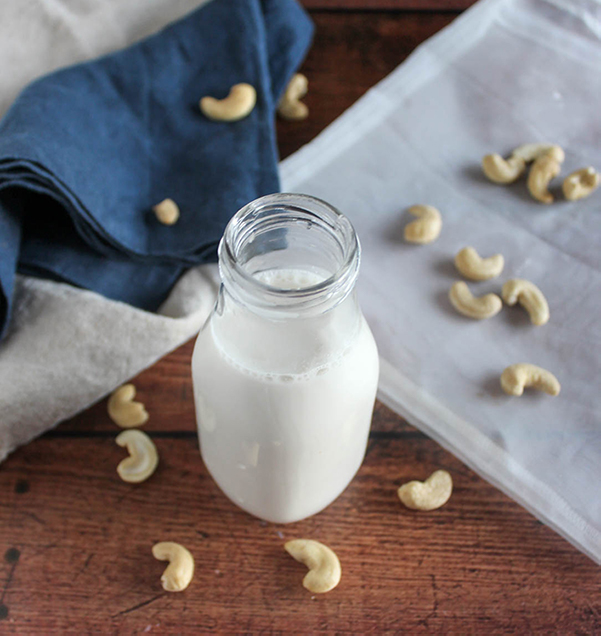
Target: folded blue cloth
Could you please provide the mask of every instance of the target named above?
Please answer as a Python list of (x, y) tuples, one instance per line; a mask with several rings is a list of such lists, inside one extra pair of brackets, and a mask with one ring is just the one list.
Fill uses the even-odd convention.
[[(312, 33), (312, 23), (295, 0), (215, 0), (139, 44), (97, 60), (63, 69), (34, 82), (22, 92), (0, 124), (0, 334), (4, 333), (9, 318), (15, 271), (65, 281), (148, 310), (156, 310), (185, 268), (216, 258), (216, 246), (231, 215), (250, 200), (279, 190), (274, 118), (277, 101), (308, 48)], [(226, 97), (232, 85), (242, 82), (255, 86), (258, 104), (247, 118), (231, 123), (209, 121), (199, 110), (198, 101), (203, 96)], [(170, 227), (157, 222), (151, 207), (167, 197), (177, 202), (181, 213), (178, 223)]]

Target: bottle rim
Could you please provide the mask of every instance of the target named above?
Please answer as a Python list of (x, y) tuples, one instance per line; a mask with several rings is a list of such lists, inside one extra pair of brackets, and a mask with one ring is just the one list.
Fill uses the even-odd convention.
[[(314, 308), (324, 311), (340, 303), (354, 288), (360, 265), (361, 249), (358, 237), (349, 219), (333, 206), (319, 198), (304, 194), (288, 193), (277, 193), (258, 198), (241, 208), (229, 221), (218, 248), (220, 274), (226, 290), (236, 299), (246, 305), (265, 310), (290, 312), (295, 310), (304, 311)], [(265, 228), (277, 226), (283, 229), (299, 221), (314, 224), (331, 236), (340, 247), (338, 267), (326, 278), (318, 283), (297, 289), (281, 289), (258, 279), (246, 269), (240, 259), (243, 248), (255, 235), (259, 227)]]

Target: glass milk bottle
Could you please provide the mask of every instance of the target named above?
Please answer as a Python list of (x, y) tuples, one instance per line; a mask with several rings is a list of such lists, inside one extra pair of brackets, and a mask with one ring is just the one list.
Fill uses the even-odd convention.
[(216, 307), (197, 338), (192, 361), (193, 384), (201, 453), (207, 469), (224, 493), (241, 508), (258, 517), (277, 523), (293, 522), (319, 512), (339, 496), (359, 469), (365, 453), (379, 375), (378, 355), (373, 336), (361, 312), (354, 289), (360, 262), (360, 244), (349, 220), (324, 201), (298, 194), (274, 194), (255, 200), (240, 210), (230, 221), (219, 246), (219, 266), (222, 282)]

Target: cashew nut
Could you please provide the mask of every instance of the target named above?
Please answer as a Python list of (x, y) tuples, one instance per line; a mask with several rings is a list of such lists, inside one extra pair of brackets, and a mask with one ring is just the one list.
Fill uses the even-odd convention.
[(156, 448), (150, 437), (140, 430), (132, 429), (121, 432), (116, 438), (116, 443), (122, 447), (127, 447), (130, 456), (122, 460), (117, 467), (117, 471), (122, 480), (131, 483), (139, 483), (144, 481), (150, 477), (154, 472), (158, 464), (158, 453)]
[(233, 85), (227, 97), (221, 100), (208, 96), (203, 97), (199, 102), (200, 108), (204, 115), (212, 120), (219, 121), (228, 121), (228, 122), (240, 120), (248, 116), (253, 109), (256, 103), (256, 90), (252, 85), (245, 83)]
[(303, 586), (312, 593), (325, 593), (337, 586), (341, 577), (341, 566), (337, 555), (328, 547), (317, 541), (306, 539), (289, 540), (284, 546), (285, 550), (296, 560), (306, 565), (309, 569), (303, 580)]
[(182, 591), (187, 588), (193, 578), (194, 570), (194, 560), (190, 552), (183, 546), (174, 542), (161, 542), (154, 545), (152, 549), (153, 556), (158, 560), (170, 562), (161, 577), (161, 582), (164, 589), (170, 592), (177, 592)]
[(497, 183), (506, 184), (514, 182), (524, 173), (527, 163), (534, 161), (545, 154), (552, 157), (559, 163), (563, 162), (565, 156), (563, 150), (558, 145), (535, 143), (521, 145), (513, 151), (507, 160), (503, 159), (499, 154), (493, 154), (487, 155), (483, 158), (482, 163), (483, 170), (486, 176), (492, 181)]
[(587, 167), (574, 172), (565, 178), (562, 187), (565, 198), (569, 200), (578, 200), (589, 196), (599, 186), (600, 176), (593, 167)]
[(548, 304), (542, 292), (536, 285), (529, 281), (522, 279), (510, 279), (502, 286), (502, 297), (507, 305), (512, 306), (519, 302), (528, 312), (530, 317), (532, 324), (539, 326), (546, 324), (550, 318), (550, 314)]
[(482, 167), (484, 172), (488, 179), (496, 183), (503, 184), (507, 184), (512, 183), (518, 179), (524, 172), (526, 167), (526, 162), (520, 157), (511, 156), (506, 160), (500, 155), (495, 153), (484, 156), (482, 160)]
[(527, 183), (528, 189), (533, 198), (545, 204), (551, 204), (554, 199), (548, 188), (549, 182), (559, 174), (561, 169), (560, 164), (554, 157), (548, 154), (545, 154), (536, 159), (530, 170)]
[(478, 281), (485, 280), (496, 277), (502, 272), (504, 265), (504, 259), (502, 255), (498, 254), (482, 259), (473, 247), (465, 247), (456, 254), (454, 261), (456, 266), (460, 273), (469, 279)]
[(550, 156), (556, 161), (561, 164), (565, 158), (565, 154), (562, 148), (557, 145), (545, 143), (530, 143), (519, 146), (512, 153), (512, 157), (518, 157), (523, 159), (527, 163), (534, 161), (544, 155)]
[(428, 479), (423, 482), (419, 481), (412, 481), (402, 485), (398, 490), (397, 493), (402, 503), (407, 507), (411, 509), (426, 511), (430, 511), (438, 508), (445, 504), (449, 499), (451, 495), (453, 486), (451, 475), (445, 470), (436, 470)]
[(167, 198), (152, 208), (158, 220), (165, 225), (173, 225), (178, 221), (180, 214), (179, 208), (175, 202), (171, 199)]
[(308, 117), (309, 111), (307, 106), (299, 100), (308, 92), (308, 78), (302, 74), (297, 73), (291, 79), (278, 105), (277, 111), (280, 116), (287, 120), (302, 120)]
[(474, 297), (465, 282), (461, 281), (453, 284), (449, 293), (449, 297), (450, 301), (457, 311), (465, 316), (475, 319), (484, 319), (489, 318), (497, 314), (502, 308), (502, 301), (496, 294), (490, 293), (480, 297)]
[(558, 395), (561, 389), (560, 384), (556, 377), (550, 372), (538, 366), (527, 363), (518, 363), (509, 366), (501, 373), (501, 385), (504, 391), (510, 395), (519, 396), (523, 394), (524, 388), (531, 387), (545, 392), (554, 396)]
[(432, 206), (428, 205), (415, 205), (409, 208), (409, 213), (419, 218), (407, 224), (404, 229), (404, 237), (406, 241), (418, 244), (427, 244), (436, 240), (441, 232), (442, 224), (442, 220), (440, 212)]
[(108, 413), (113, 422), (123, 428), (131, 428), (141, 426), (150, 418), (142, 403), (133, 401), (136, 394), (136, 390), (134, 384), (125, 384), (114, 391), (108, 401)]

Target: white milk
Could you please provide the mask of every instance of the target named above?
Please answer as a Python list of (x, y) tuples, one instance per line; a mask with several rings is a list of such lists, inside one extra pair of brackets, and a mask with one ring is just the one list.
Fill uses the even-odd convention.
[[(365, 452), (378, 380), (378, 354), (372, 334), (352, 294), (338, 306), (319, 318), (282, 322), (268, 321), (243, 312), (235, 316), (235, 330), (220, 326), (219, 317), (213, 316), (198, 337), (192, 363), (197, 418), (202, 456), (209, 471), (224, 493), (240, 507), (252, 514), (272, 522), (287, 523), (312, 515), (331, 503), (346, 487), (360, 466)], [(262, 282), (279, 289), (301, 289), (321, 281), (324, 276), (301, 270), (276, 270), (256, 275)], [(352, 314), (355, 326), (351, 331), (346, 328)], [(339, 339), (340, 332), (346, 333), (346, 342)]]
[(276, 289), (289, 290), (300, 290), (318, 284), (327, 278), (327, 272), (317, 272), (295, 269), (287, 269), (283, 268), (279, 269), (261, 271), (254, 274), (254, 278)]

